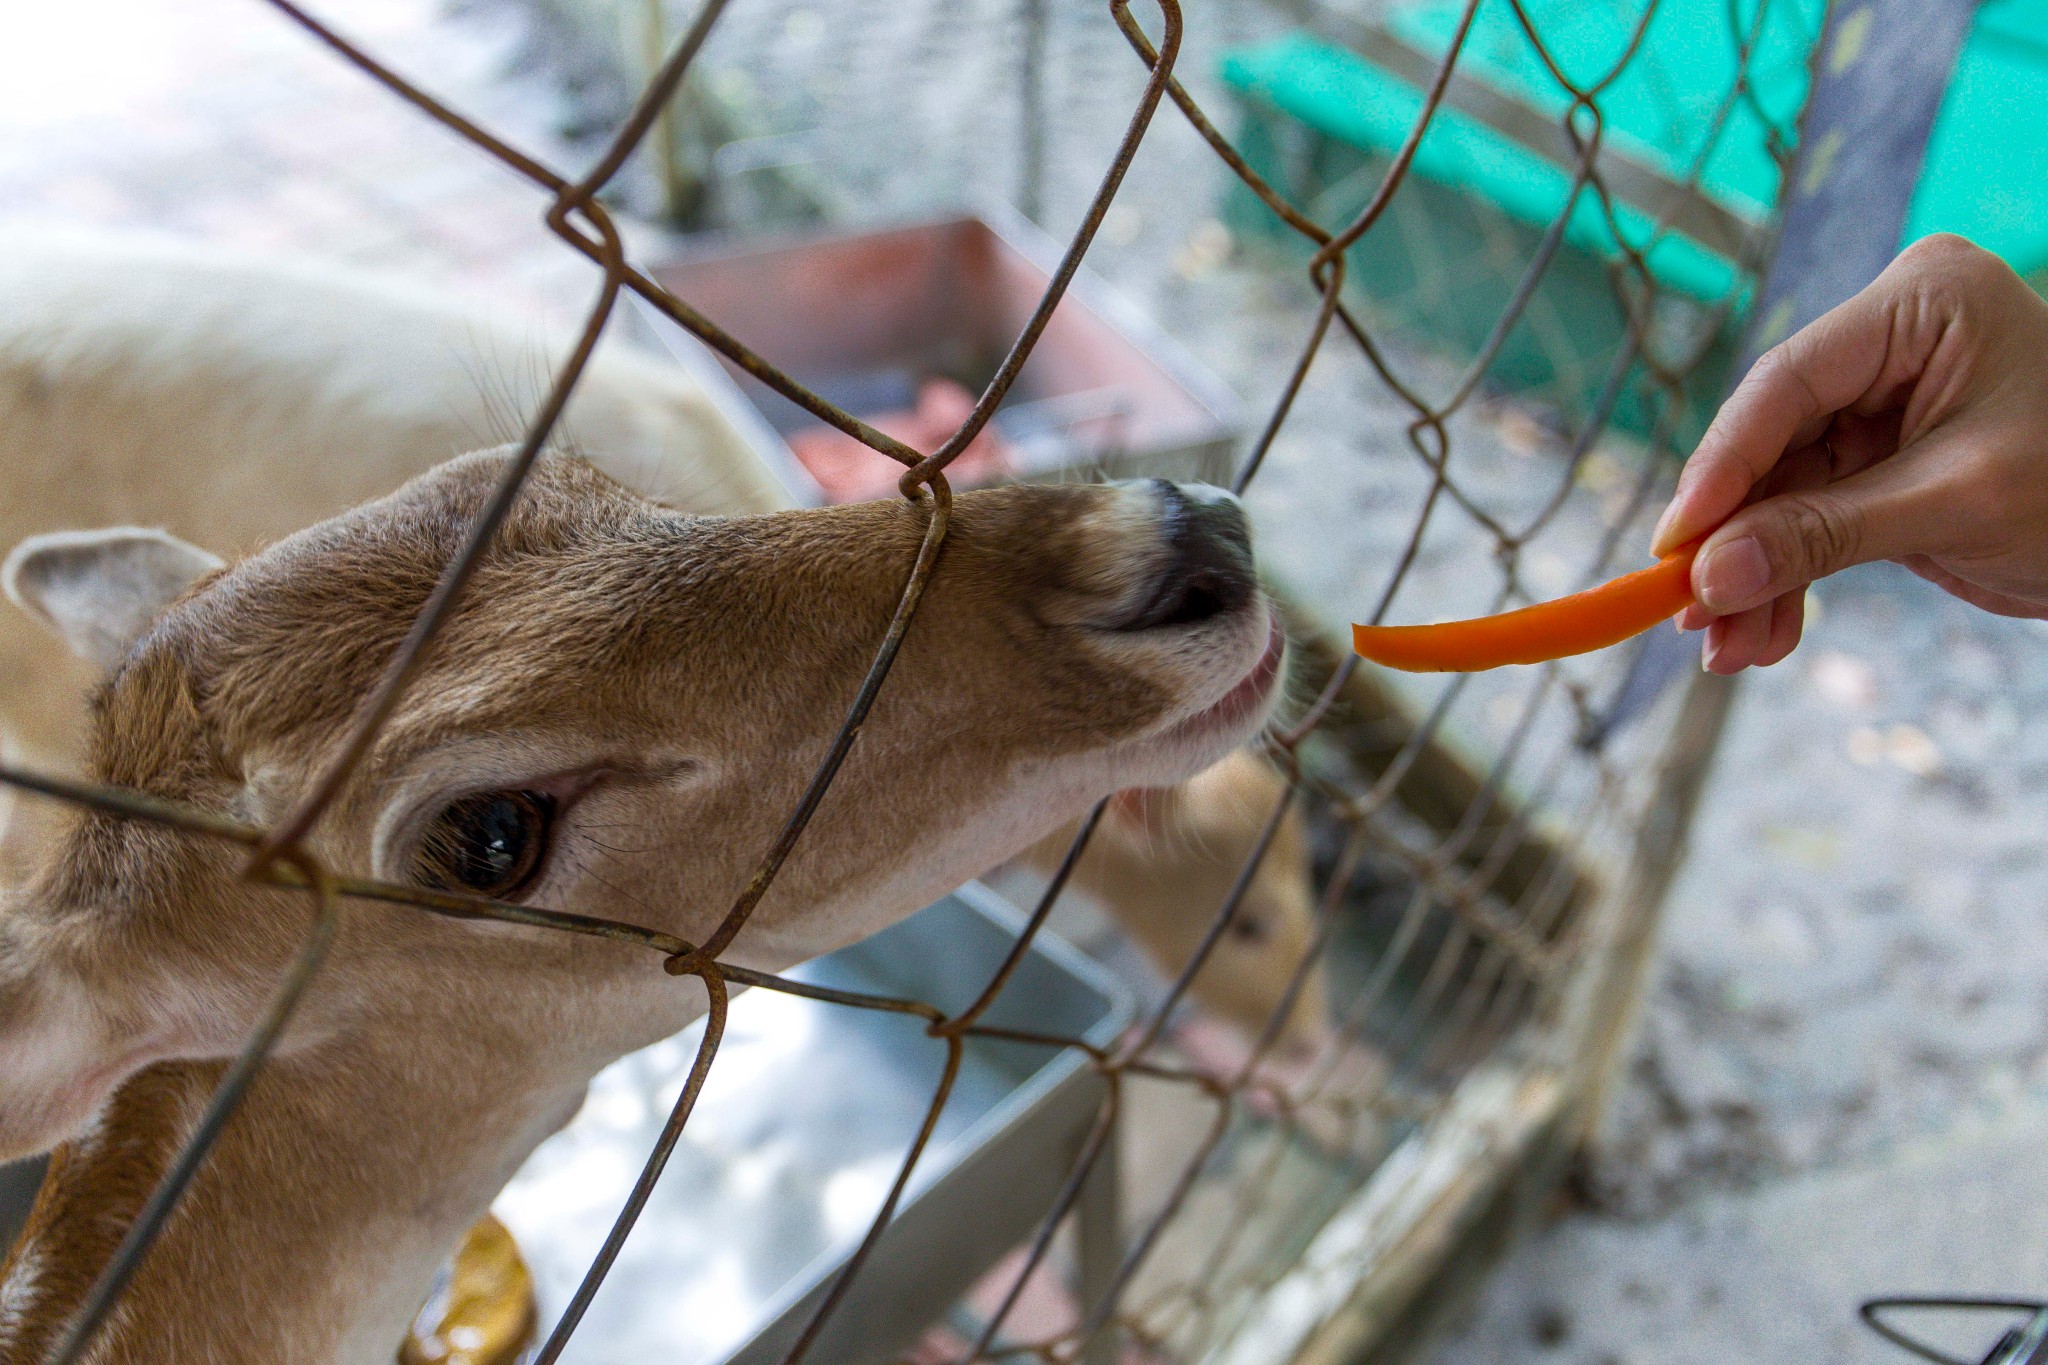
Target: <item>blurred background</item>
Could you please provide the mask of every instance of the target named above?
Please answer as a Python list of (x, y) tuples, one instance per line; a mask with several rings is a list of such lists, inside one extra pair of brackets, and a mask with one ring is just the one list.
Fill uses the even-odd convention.
[[(2048, 626), (1980, 616), (1892, 566), (1868, 566), (1816, 587), (1806, 642), (1789, 662), (1745, 680), (1663, 920), (1640, 1023), (1602, 1138), (1534, 1236), (1434, 1321), (1436, 1360), (1622, 1362), (1883, 1359), (1852, 1321), (1856, 1298), (1898, 1288), (2040, 1294), (2048, 1276), (2048, 812)], [(597, 276), (540, 225), (544, 196), (410, 111), (249, 0), (97, 0), (10, 8), (0, 60), (0, 217), (11, 223), (138, 227), (256, 250), (304, 251), (424, 276), (558, 324), (577, 319)], [(1066, 0), (736, 0), (673, 111), (617, 191), (637, 253), (936, 219), (986, 204), (1066, 240), (1110, 158), (1145, 75), (1103, 6)], [(1570, 588), (1583, 564), (1569, 556), (1662, 445), (1685, 449), (1729, 379), (1740, 312), (1729, 262), (1700, 250), (1655, 261), (1677, 302), (1659, 322), (1705, 357), (1670, 412), (1619, 403), (1609, 432), (1570, 465), (1570, 439), (1618, 334), (1597, 252), (1565, 257), (1475, 398), (1449, 421), (1463, 479), (1513, 505), (1539, 502), (1563, 469), (1576, 481), (1574, 512), (1523, 552), (1523, 578), (1543, 594)], [(1273, 403), (1318, 305), (1299, 249), (1282, 240), (1188, 125), (1168, 108), (1145, 140), (1087, 258), (1156, 349), (1221, 380), (1226, 452)], [(1338, 7), (1216, 0), (1190, 6), (1180, 76), (1247, 151), (1330, 220), (1363, 204), (1413, 113), (1369, 97), (1386, 61), (1439, 49), (1455, 9), (1424, 3)], [(584, 164), (688, 15), (638, 0), (334, 0), (322, 13), (399, 69), (559, 167)], [(1366, 611), (1428, 480), (1407, 450), (1413, 412), (1364, 366), (1318, 359), (1250, 497), (1263, 555), (1280, 579), (1333, 623)], [(1429, 393), (1450, 391), (1530, 255), (1551, 206), (1540, 181), (1453, 146), (1404, 187), (1352, 278), (1398, 371)], [(2048, 281), (2048, 22), (2036, 0), (1985, 3), (1942, 116), (1906, 235), (1961, 229)], [(1710, 168), (1702, 231), (1750, 232), (1770, 214), (1822, 16), (1817, 3), (1778, 5), (1762, 25), (1743, 107), (1748, 150)], [(1660, 129), (1727, 82), (1677, 29), (1608, 110), (1653, 165)], [(1464, 574), (1477, 534), (1448, 529), (1423, 545), (1400, 615), (1420, 621), (1484, 606)], [(1046, 433), (1095, 431), (1107, 417), (1079, 406), (999, 427), (1012, 466), (1065, 458)], [(1479, 692), (1458, 737), (1480, 751), (1505, 742), (1520, 712)], [(1625, 31), (1635, 5), (1537, 6), (1548, 22)], [(1508, 88), (1526, 78), (1497, 11), (1473, 39)], [(834, 493), (834, 452), (792, 442), (807, 475)], [(868, 408), (923, 408), (926, 394), (875, 396)]]

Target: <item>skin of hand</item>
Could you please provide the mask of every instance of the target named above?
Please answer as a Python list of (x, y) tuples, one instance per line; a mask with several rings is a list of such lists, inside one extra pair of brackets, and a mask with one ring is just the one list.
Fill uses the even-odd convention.
[(1696, 604), (1678, 617), (1682, 629), (1706, 629), (1703, 666), (1723, 675), (1781, 661), (1800, 641), (1807, 584), (1853, 564), (1890, 559), (1972, 605), (2003, 615), (2048, 619), (2048, 306), (2002, 260), (1959, 237), (1938, 234), (1913, 244), (1868, 288), (1763, 355), (1721, 409), (1685, 467), (1652, 545), (1660, 556), (1710, 531), (1691, 572)]

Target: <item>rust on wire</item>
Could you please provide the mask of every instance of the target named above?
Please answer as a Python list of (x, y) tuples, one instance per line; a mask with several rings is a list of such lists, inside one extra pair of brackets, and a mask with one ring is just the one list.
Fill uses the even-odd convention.
[[(1118, 190), (1157, 109), (1180, 48), (1182, 21), (1178, 0), (1155, 0), (1165, 25), (1161, 49), (1122, 139), (1083, 219), (1028, 320), (1004, 356), (995, 374), (965, 420), (940, 448), (905, 472), (900, 485), (907, 496), (915, 486), (940, 471), (982, 431), (1019, 375), (1075, 275)], [(1111, 0), (1112, 11), (1123, 15), (1128, 9), (1129, 0)]]

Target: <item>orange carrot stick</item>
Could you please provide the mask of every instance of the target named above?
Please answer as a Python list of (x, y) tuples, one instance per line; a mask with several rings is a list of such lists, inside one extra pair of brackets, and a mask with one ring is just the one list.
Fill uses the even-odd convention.
[(1432, 625), (1390, 627), (1354, 625), (1354, 650), (1372, 662), (1410, 672), (1478, 671), (1510, 664), (1538, 663), (1607, 647), (1648, 629), (1694, 602), (1689, 575), (1700, 542), (1694, 541), (1649, 567), (1566, 597), (1491, 616)]

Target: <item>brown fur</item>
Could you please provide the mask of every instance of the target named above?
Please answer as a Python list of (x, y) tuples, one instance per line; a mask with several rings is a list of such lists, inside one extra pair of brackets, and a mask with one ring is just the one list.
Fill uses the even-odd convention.
[[(466, 792), (538, 786), (573, 794), (533, 901), (703, 938), (731, 902), (825, 749), (888, 618), (922, 530), (922, 512), (899, 502), (734, 519), (691, 518), (646, 502), (575, 460), (545, 459), (398, 711), (312, 841), (328, 866), (405, 881), (422, 820)], [(331, 957), (291, 1029), (105, 1331), (104, 1360), (329, 1361), (386, 1360), (433, 1267), (532, 1146), (573, 1111), (586, 1078), (615, 1055), (672, 1033), (705, 1007), (701, 987), (666, 977), (647, 951), (545, 931), (448, 921), (387, 904), (344, 904)], [(962, 497), (923, 611), (845, 769), (732, 956), (773, 969), (863, 937), (1038, 838), (1112, 789), (1179, 782), (1244, 741), (1271, 699), (1220, 722), (1204, 716), (1266, 652), (1271, 609), (1261, 600), (1194, 626), (1112, 630), (1168, 566), (1155, 492), (1124, 488), (1009, 489)], [(27, 885), (0, 902), (0, 1048), (38, 1048), (37, 1027), (88, 1037), (118, 1097), (65, 1153), (0, 1289), (0, 1361), (26, 1361), (76, 1304), (99, 1222), (116, 1222), (186, 1130), (210, 1068), (244, 1036), (309, 924), (306, 897), (239, 881), (240, 849), (107, 816), (70, 814)], [(259, 823), (277, 820), (318, 769), (504, 464), (501, 454), (457, 460), (389, 498), (304, 532), (199, 583), (155, 623), (94, 700), (93, 775)], [(37, 1077), (0, 1073), (0, 1158), (31, 1149), (82, 1096), (19, 1093)]]

